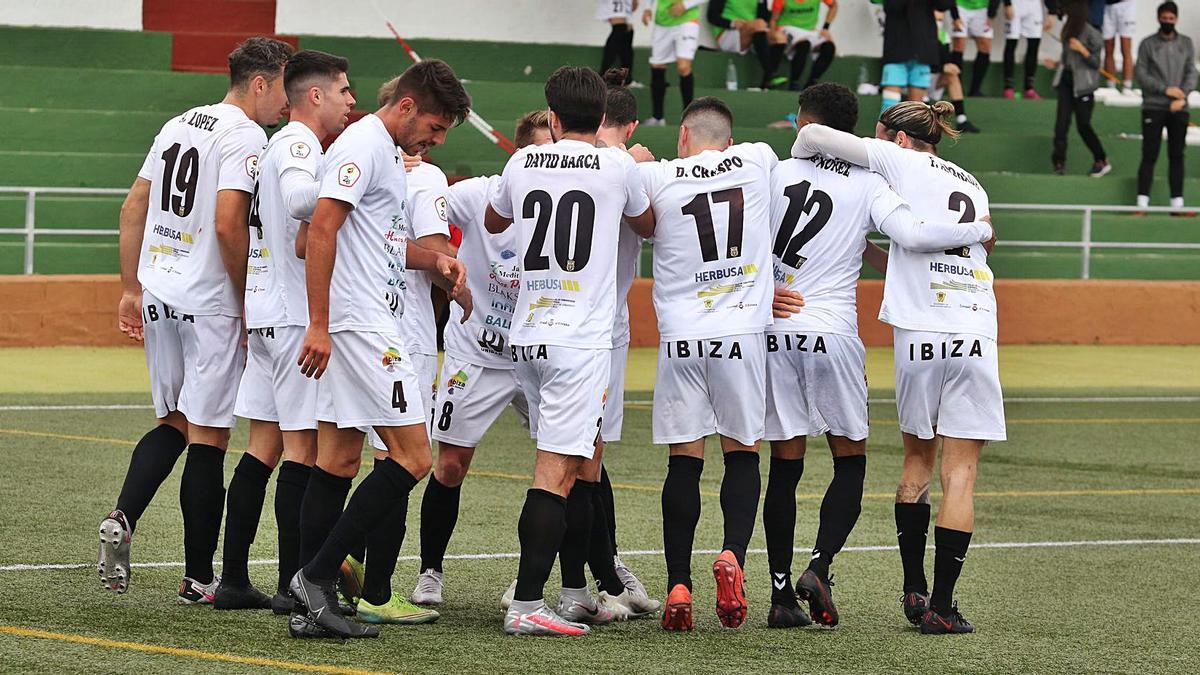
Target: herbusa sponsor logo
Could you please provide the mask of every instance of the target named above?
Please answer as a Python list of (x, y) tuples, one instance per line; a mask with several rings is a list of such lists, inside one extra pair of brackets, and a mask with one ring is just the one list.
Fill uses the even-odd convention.
[(193, 237), (189, 232), (174, 229), (160, 224), (156, 224), (153, 229), (154, 233), (165, 238), (189, 244), (193, 244)]

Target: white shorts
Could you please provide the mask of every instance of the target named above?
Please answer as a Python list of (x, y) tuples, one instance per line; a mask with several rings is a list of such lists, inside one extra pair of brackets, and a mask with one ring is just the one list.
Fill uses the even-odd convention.
[(716, 433), (733, 439), (744, 445), (751, 445), (763, 438), (766, 401), (765, 339), (762, 333), (715, 338), (666, 341), (660, 343), (653, 409), (653, 442), (657, 444), (674, 444), (694, 441)]
[(993, 29), (989, 24), (989, 19), (986, 9), (965, 9), (960, 7), (958, 11), (964, 30), (958, 30), (951, 26), (950, 36), (954, 38), (978, 37), (987, 38), (993, 38)]
[(633, 0), (597, 0), (596, 6), (595, 19), (606, 22), (614, 18), (623, 18), (627, 21), (631, 21), (633, 14)]
[(861, 441), (868, 436), (867, 384), (865, 374), (865, 349), (860, 339), (837, 334), (810, 332), (806, 333), (767, 333), (766, 338), (766, 412), (765, 439), (773, 441), (789, 440), (801, 436), (814, 436), (826, 433)]
[(479, 366), (447, 354), (442, 369), (443, 375), (435, 400), (432, 418), (433, 440), (467, 448), (475, 448), (506, 407), (511, 404), (524, 426), (529, 427), (529, 409), (514, 370)]
[(1006, 441), (1006, 428), (995, 341), (979, 335), (913, 331), (894, 328), (894, 355), (896, 370), (896, 397), (901, 431), (929, 440), (937, 435), (976, 440)]
[(649, 63), (653, 65), (664, 65), (674, 63), (680, 59), (690, 61), (694, 60), (698, 47), (700, 25), (696, 21), (673, 26), (655, 26), (653, 31), (651, 52)]
[(217, 315), (193, 316), (179, 313), (154, 297), (149, 291), (144, 291), (142, 313), (144, 329), (144, 345), (156, 417), (163, 418), (177, 409), (194, 425), (218, 428), (233, 428), (235, 424), (234, 409), (238, 386), (245, 364), (245, 348), (241, 345), (242, 318)]
[(551, 345), (513, 346), (512, 350), (516, 374), (529, 405), (531, 437), (535, 439), (539, 450), (589, 459), (594, 455), (594, 446), (602, 426), (605, 390), (608, 384), (611, 349), (580, 349)]
[[(430, 420), (434, 403), (438, 372), (438, 359), (437, 355), (413, 353), (410, 357), (420, 390), (422, 408), (425, 412), (424, 420), (428, 437), (431, 431)], [(367, 432), (369, 444), (378, 451), (386, 452), (387, 448), (381, 437), (373, 429), (369, 429)]]
[(317, 381), (303, 375), (297, 363), (306, 331), (304, 326), (287, 325), (249, 330), (247, 361), (238, 390), (234, 414), (243, 418), (277, 423), (282, 431), (316, 430), (316, 409)]
[(393, 331), (380, 332), (340, 331), (331, 334), (333, 348), (327, 369), (318, 382), (317, 417), (318, 421), (336, 423), (339, 428), (384, 426), (397, 427), (425, 423), (427, 412), (415, 367), (405, 348), (403, 340)]
[(605, 396), (601, 437), (607, 443), (620, 441), (623, 423), (625, 377), (629, 347), (627, 343), (611, 350), (610, 373)]
[(716, 39), (717, 44), (720, 51), (742, 55), (748, 53), (749, 47), (744, 50), (741, 46), (741, 38), (740, 31), (736, 29), (730, 28), (721, 32)]
[(1041, 37), (1044, 23), (1043, 5), (1041, 0), (1012, 0), (1013, 18), (1006, 23), (1006, 39), (1036, 39)]
[(1119, 3), (1106, 5), (1103, 19), (1102, 32), (1104, 40), (1109, 40), (1118, 37), (1133, 38), (1136, 28), (1136, 0), (1125, 0)]
[(786, 55), (791, 59), (794, 53), (796, 45), (802, 42), (808, 42), (815, 52), (816, 47), (826, 42), (825, 38), (821, 35), (821, 30), (813, 30), (805, 29), (793, 26), (783, 26), (779, 28), (787, 38)]

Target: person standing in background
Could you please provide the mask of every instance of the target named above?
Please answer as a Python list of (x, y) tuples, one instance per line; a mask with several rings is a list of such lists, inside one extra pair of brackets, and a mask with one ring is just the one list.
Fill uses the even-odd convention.
[[(1132, 50), (1132, 41), (1136, 27), (1136, 0), (1107, 0), (1104, 8), (1102, 28), (1104, 40), (1104, 68), (1107, 73), (1116, 74), (1115, 59), (1116, 43), (1119, 36), (1122, 59), (1122, 77), (1123, 89), (1127, 91), (1132, 89), (1132, 81), (1134, 73), (1134, 66)], [(1110, 80), (1110, 87), (1115, 87), (1115, 82)]]
[(1040, 44), (1040, 38), (1043, 30), (1049, 30), (1052, 24), (1052, 18), (1046, 12), (1042, 0), (1005, 0), (1006, 30), (1006, 39), (1003, 62), (1004, 88), (1003, 96), (1007, 99), (1015, 99), (1015, 89), (1016, 51), (1021, 37), (1026, 39), (1026, 50), (1024, 62), (1024, 71), (1023, 98), (1036, 100), (1041, 98), (1034, 87)]
[(596, 19), (611, 24), (610, 33), (603, 47), (602, 60), (598, 72), (603, 73), (615, 66), (628, 69), (626, 85), (631, 84), (633, 68), (633, 38), (634, 34), (632, 18), (638, 7), (638, 0), (597, 0)]
[(961, 68), (963, 54), (968, 36), (974, 40), (977, 50), (968, 96), (982, 96), (982, 84), (989, 66), (993, 34), (993, 21), (998, 11), (1000, 0), (957, 0), (950, 9), (953, 20), (951, 34), (953, 51)]
[(1112, 170), (1105, 151), (1091, 124), (1091, 118), (1095, 103), (1094, 93), (1099, 84), (1100, 51), (1103, 45), (1101, 34), (1088, 20), (1086, 0), (1066, 0), (1063, 4), (1065, 19), (1061, 35), (1063, 50), (1061, 61), (1054, 80), (1058, 101), (1052, 159), (1055, 174), (1064, 175), (1068, 134), (1072, 115), (1074, 115), (1079, 134), (1093, 155), (1094, 163), (1088, 175), (1101, 178)]
[(1176, 208), (1183, 207), (1184, 153), (1189, 117), (1187, 96), (1197, 86), (1197, 71), (1192, 40), (1176, 31), (1178, 8), (1175, 2), (1169, 0), (1158, 6), (1159, 31), (1143, 40), (1139, 47), (1136, 75), (1143, 93), (1142, 122), (1142, 158), (1138, 173), (1137, 207), (1148, 207), (1154, 168), (1161, 145), (1163, 128), (1167, 130), (1169, 170), (1170, 205)]
[(922, 100), (931, 83), (931, 67), (941, 62), (937, 27), (934, 16), (934, 10), (949, 11), (954, 5), (954, 0), (884, 0), (886, 16), (884, 33), (881, 105), (881, 113), (900, 101), (902, 89), (908, 88), (908, 100)]

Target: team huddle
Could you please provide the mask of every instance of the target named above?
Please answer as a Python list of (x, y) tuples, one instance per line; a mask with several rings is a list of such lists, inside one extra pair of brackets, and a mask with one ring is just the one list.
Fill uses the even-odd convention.
[[(718, 620), (733, 629), (748, 619), (743, 573), (760, 497), (759, 445), (768, 440), (772, 457), (762, 513), (772, 588), (769, 626), (838, 625), (829, 572), (861, 512), (868, 431), (865, 349), (857, 333), (856, 286), (864, 260), (887, 274), (880, 319), (894, 326), (897, 404), (905, 452), (894, 508), (904, 572), (902, 611), (925, 634), (972, 632), (953, 595), (972, 534), (975, 470), (984, 443), (1006, 438), (996, 350), (996, 307), (987, 255), (995, 240), (985, 192), (970, 173), (936, 156), (949, 104), (901, 103), (881, 115), (874, 140), (854, 136), (858, 99), (840, 84), (816, 84), (800, 93), (796, 144), (782, 162), (766, 143), (734, 143), (731, 109), (714, 96), (694, 99), (681, 116), (676, 160), (659, 160), (632, 140), (639, 116), (624, 74), (562, 66), (544, 84), (547, 107), (518, 121), (515, 152), (500, 175), (449, 182), (437, 167), (418, 160), (470, 114), (470, 97), (446, 63), (422, 60), (380, 88), (377, 110), (346, 126), (354, 104), (344, 58), (252, 37), (230, 54), (230, 89), (223, 102), (192, 109), (164, 124), (122, 208), (120, 329), (145, 345), (158, 424), (136, 444), (115, 509), (101, 522), (98, 573), (103, 587), (123, 594), (130, 583), (132, 534), (158, 488), (187, 450), (180, 492), (186, 558), (178, 602), (227, 609), (268, 609), (286, 616), (292, 638), (377, 637), (377, 624), (424, 624), (439, 619), (446, 551), (457, 522), (462, 484), (485, 432), (510, 405), (528, 427), (536, 448), (535, 472), (517, 523), (520, 557), (514, 581), (502, 597), (504, 633), (577, 637), (611, 621), (658, 615), (666, 631), (693, 630), (693, 554), (706, 438), (717, 435), (725, 463), (720, 496), (725, 540), (713, 565)], [(652, 441), (670, 448), (661, 506), (667, 577), (665, 603), (653, 598), (617, 553), (613, 489), (603, 464), (605, 444), (620, 441), (630, 324), (626, 301), (644, 242), (653, 245), (653, 300), (661, 339), (653, 404)], [(796, 501), (808, 435), (828, 438), (834, 467), (809, 565), (793, 583)], [(251, 585), (247, 567), (271, 475), (277, 465), (278, 584), (272, 596)], [(413, 488), (428, 475), (420, 515), (421, 572), (407, 597), (391, 589)], [(940, 449), (943, 499), (937, 515), (933, 586), (924, 565), (933, 469)], [(236, 416), (250, 420), (250, 439), (225, 492), (222, 464)], [(451, 301), (440, 375), (433, 284)], [(376, 450), (373, 468), (351, 494), (366, 437)], [(557, 606), (547, 605), (544, 590), (557, 559), (563, 583)], [(268, 140), (259, 125), (273, 126), (286, 111), (291, 121)], [(225, 515), (221, 576), (212, 565)], [(887, 251), (866, 240), (875, 232), (892, 239)]]

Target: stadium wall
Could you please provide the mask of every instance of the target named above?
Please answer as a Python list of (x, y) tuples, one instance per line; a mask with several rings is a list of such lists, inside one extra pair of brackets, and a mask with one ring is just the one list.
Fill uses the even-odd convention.
[[(1006, 344), (1200, 344), (1200, 282), (1091, 281), (1053, 280), (1000, 280), (995, 283), (999, 300), (1000, 342)], [(115, 312), (120, 295), (119, 276), (113, 275), (0, 276), (0, 347), (77, 345), (88, 346), (116, 346), (132, 344), (116, 330)], [(629, 296), (633, 347), (657, 346), (659, 339), (651, 296), (652, 280), (637, 279)], [(859, 285), (860, 333), (867, 346), (891, 345), (891, 329), (875, 319), (882, 299), (882, 281), (864, 280)]]
[(142, 30), (142, 0), (50, 0), (34, 1), (6, 0), (0, 4), (0, 25), (59, 27), (76, 27), (101, 29)]

